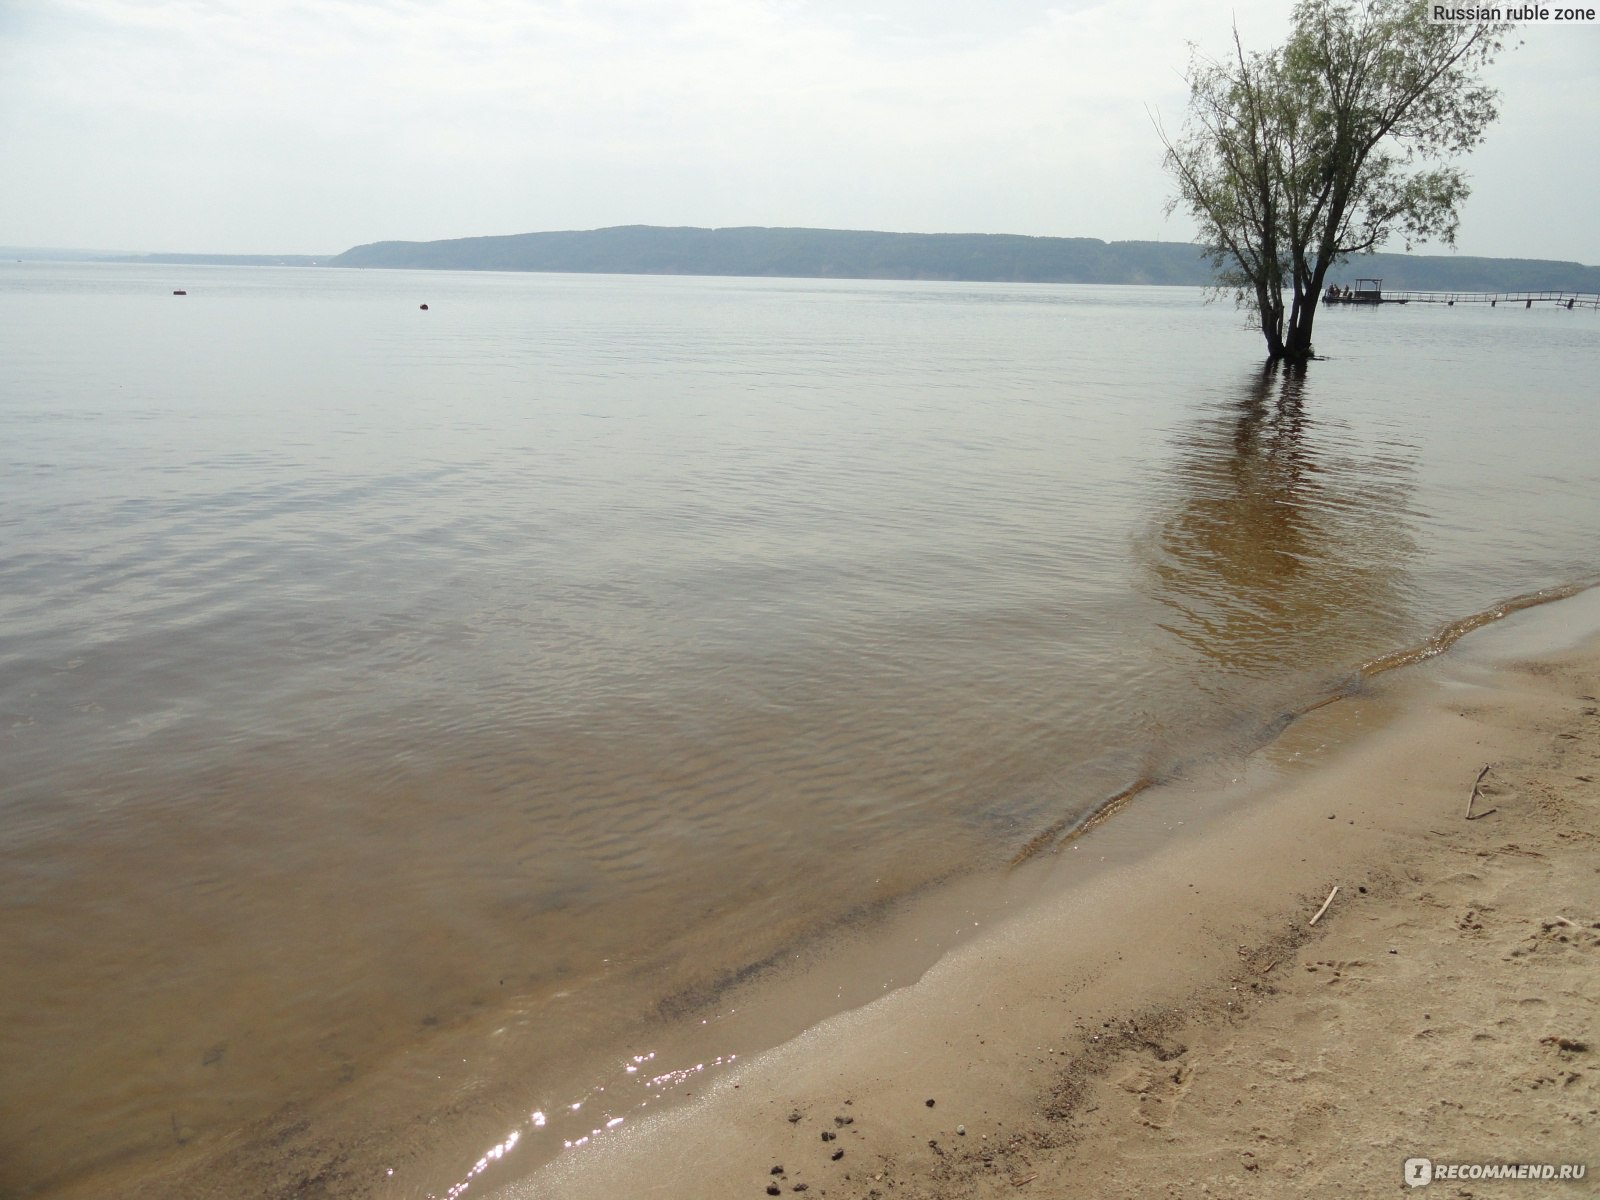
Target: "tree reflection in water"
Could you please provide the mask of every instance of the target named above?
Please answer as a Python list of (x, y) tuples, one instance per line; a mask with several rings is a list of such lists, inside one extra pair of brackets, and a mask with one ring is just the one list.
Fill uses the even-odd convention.
[(1376, 444), (1338, 422), (1339, 396), (1316, 387), (1304, 368), (1268, 366), (1253, 373), (1236, 395), (1181, 429), (1172, 475), (1160, 492), (1162, 508), (1138, 546), (1140, 589), (1156, 603), (1156, 656), (1203, 695), (1211, 697), (1231, 719), (1275, 705), (1293, 704), (1330, 679), (1352, 671), (1365, 657), (1396, 645), (1409, 632), (1407, 565), (1416, 552), (1407, 509), (1415, 466), (1414, 447)]

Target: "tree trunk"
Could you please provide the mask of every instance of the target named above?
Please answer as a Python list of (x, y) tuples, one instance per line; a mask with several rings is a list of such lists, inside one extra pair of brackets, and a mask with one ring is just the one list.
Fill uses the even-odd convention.
[(1278, 361), (1284, 357), (1284, 318), (1281, 289), (1275, 290), (1267, 280), (1257, 278), (1256, 283), (1256, 308), (1263, 334), (1268, 346), (1270, 363)]
[(1311, 340), (1309, 324), (1292, 331), (1284, 346), (1283, 360), (1296, 364), (1304, 364), (1314, 356), (1314, 350)]
[(1279, 325), (1263, 313), (1262, 318), (1262, 327), (1264, 336), (1268, 346), (1268, 362), (1278, 362), (1285, 357), (1286, 349)]
[(1314, 294), (1308, 294), (1296, 303), (1291, 319), (1289, 330), (1282, 344), (1282, 354), (1275, 356), (1294, 364), (1303, 364), (1313, 357), (1312, 332), (1318, 297)]

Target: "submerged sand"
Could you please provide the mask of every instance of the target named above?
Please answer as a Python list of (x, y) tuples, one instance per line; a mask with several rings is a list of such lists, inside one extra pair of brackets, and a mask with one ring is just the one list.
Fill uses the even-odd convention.
[[(1600, 1165), (1600, 640), (1495, 667), (1460, 656), (1387, 684), (1385, 694), (1311, 714), (1272, 749), (1273, 769), (1244, 772), (1214, 819), (1080, 885), (1068, 882), (999, 929), (948, 954), (917, 982), (740, 1065), (691, 1104), (621, 1129), (519, 1181), (480, 1189), (501, 1198), (642, 1196), (719, 1198), (805, 1193), (838, 1197), (1368, 1195), (1402, 1192), (1405, 1160), (1585, 1164), (1595, 1169), (1580, 1183), (1440, 1182), (1431, 1191), (1458, 1196), (1593, 1194)], [(1115, 848), (1117, 821), (1076, 842), (1073, 854)], [(1315, 927), (1309, 921), (1335, 886), (1340, 889)]]
[[(1247, 762), (1200, 767), (1193, 778), (1152, 788), (1119, 815), (1015, 873), (1017, 904), (997, 922), (992, 893), (965, 910), (947, 895), (837, 955), (729, 995), (725, 1012), (779, 1033), (774, 1048), (686, 1080), (661, 1104), (535, 1169), (536, 1132), (521, 1113), (522, 1146), (475, 1169), (469, 1157), (435, 1153), (447, 1130), (481, 1118), (482, 1097), (450, 1095), (404, 1122), (378, 1096), (351, 1089), (311, 1112), (289, 1111), (152, 1173), (136, 1164), (79, 1179), (53, 1196), (489, 1197), (501, 1200), (752, 1197), (800, 1194), (873, 1200), (890, 1197), (1355, 1196), (1402, 1193), (1406, 1159), (1587, 1164), (1595, 1169), (1580, 1183), (1471, 1182), (1432, 1185), (1443, 1195), (1593, 1195), (1600, 1168), (1600, 636), (1600, 589), (1476, 633), (1433, 663), (1384, 676), (1363, 693), (1312, 712)], [(981, 908), (983, 927), (930, 954), (906, 945)], [(894, 954), (907, 954), (902, 986), (861, 1004), (862, 980), (882, 979)], [(1340, 889), (1315, 927), (1309, 922), (1335, 886)]]

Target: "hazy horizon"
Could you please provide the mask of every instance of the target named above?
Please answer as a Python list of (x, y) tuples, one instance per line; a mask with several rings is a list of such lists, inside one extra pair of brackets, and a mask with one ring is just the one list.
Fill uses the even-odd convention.
[[(1222, 54), (1234, 19), (1247, 48), (1269, 48), (1287, 35), (1288, 5), (1265, 0), (1203, 5), (1154, 0), (1137, 7), (1087, 0), (998, 0), (986, 6), (903, 0), (609, 0), (605, 3), (397, 0), (264, 1), (247, 9), (201, 0), (13, 0), (0, 6), (0, 150), (8, 164), (8, 186), (0, 195), (0, 245), (153, 253), (328, 255), (371, 241), (416, 241), (627, 225), (796, 227), (920, 233), (979, 232), (1146, 241), (1192, 242), (1193, 224), (1162, 213), (1171, 191), (1152, 117), (1175, 129), (1185, 113), (1187, 43)], [(1600, 25), (1524, 25), (1487, 77), (1502, 93), (1501, 118), (1466, 166), (1474, 181), (1455, 248), (1460, 255), (1600, 262), (1600, 236), (1588, 200), (1600, 187)]]
[[(153, 256), (178, 255), (202, 257), (267, 258), (334, 258), (355, 247), (383, 242), (419, 243), (463, 240), (482, 237), (512, 237), (534, 234), (572, 232), (595, 232), (602, 229), (623, 227), (716, 229), (723, 228), (825, 228), (789, 226), (661, 226), (646, 222), (625, 222), (621, 225), (559, 230), (525, 230), (501, 234), (477, 234), (431, 239), (372, 239), (337, 248), (318, 251), (285, 251), (266, 249), (227, 250), (221, 251), (190, 247), (113, 247), (0, 245), (0, 254), (21, 253), (27, 255), (58, 253), (92, 259), (102, 256)], [(1109, 245), (1126, 242), (1171, 243), (1181, 240), (1173, 238), (1105, 238), (1090, 234), (1014, 234), (1004, 231), (958, 230), (926, 231), (887, 230), (846, 230), (829, 227), (834, 232), (913, 233), (956, 236), (1012, 236), (1098, 240)], [(1414, 257), (1479, 258), (1513, 261), (1575, 262), (1586, 267), (1600, 267), (1600, 262), (1589, 262), (1569, 256), (1544, 256), (1487, 254), (1468, 254), (1458, 249), (1421, 245), (1410, 251), (1390, 250), (1385, 253), (1408, 253)]]

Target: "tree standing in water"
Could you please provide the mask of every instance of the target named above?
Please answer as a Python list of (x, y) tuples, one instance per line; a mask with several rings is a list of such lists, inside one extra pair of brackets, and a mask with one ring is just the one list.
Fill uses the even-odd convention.
[(1397, 235), (1407, 247), (1432, 238), (1453, 245), (1460, 204), (1468, 193), (1465, 174), (1447, 161), (1479, 145), (1496, 114), (1496, 93), (1482, 82), (1478, 72), (1495, 59), (1509, 24), (1430, 24), (1424, 0), (1298, 0), (1286, 44), (1267, 52), (1245, 52), (1235, 27), (1233, 56), (1222, 62), (1205, 58), (1191, 46), (1189, 113), (1183, 132), (1174, 140), (1158, 127), (1178, 190), (1168, 209), (1183, 208), (1195, 218), (1221, 287), (1258, 314), (1271, 361), (1302, 363), (1312, 356), (1312, 325), (1328, 271), (1350, 253), (1370, 252)]

